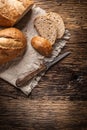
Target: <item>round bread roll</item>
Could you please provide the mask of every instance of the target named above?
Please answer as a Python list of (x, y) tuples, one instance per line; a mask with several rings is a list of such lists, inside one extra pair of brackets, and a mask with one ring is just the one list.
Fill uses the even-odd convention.
[(31, 43), (34, 48), (42, 55), (47, 57), (51, 56), (52, 50), (52, 46), (50, 42), (46, 39), (42, 37), (38, 36), (36, 36), (32, 38)]
[(12, 60), (18, 56), (22, 54), (23, 54), (24, 50), (25, 51), (27, 44), (26, 38), (25, 37), (23, 33), (19, 30), (15, 28), (6, 28), (8, 29), (4, 29), (0, 31), (0, 65)]

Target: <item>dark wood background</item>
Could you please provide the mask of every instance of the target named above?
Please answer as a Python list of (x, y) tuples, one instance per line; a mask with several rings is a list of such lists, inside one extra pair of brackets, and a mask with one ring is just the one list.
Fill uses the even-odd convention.
[(55, 130), (87, 130), (87, 1), (85, 0), (35, 0), (36, 4), (41, 7), (45, 9), (50, 11), (54, 11), (60, 13), (64, 20), (66, 27), (70, 30), (71, 36), (71, 38), (64, 49), (63, 49), (62, 53), (68, 50), (72, 52), (72, 54), (62, 61), (50, 69), (47, 73), (41, 80), (38, 86), (33, 90), (31, 94), (27, 97), (18, 90), (6, 82), (1, 79), (0, 80), (0, 130)]

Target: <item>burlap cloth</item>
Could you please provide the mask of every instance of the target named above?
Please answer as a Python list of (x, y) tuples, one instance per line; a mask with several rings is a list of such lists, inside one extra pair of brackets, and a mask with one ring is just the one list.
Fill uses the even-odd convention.
[[(21, 58), (23, 59), (19, 58), (20, 59), (18, 62), (18, 59), (13, 61), (10, 63), (8, 63), (2, 66), (0, 66), (0, 78), (1, 78), (8, 82), (17, 88), (16, 84), (16, 80), (17, 80), (19, 76), (28, 71), (33, 71), (39, 68), (40, 64), (42, 64), (44, 59), (44, 61), (46, 61), (50, 62), (51, 61), (57, 56), (58, 56), (61, 51), (61, 50), (65, 45), (69, 39), (70, 38), (70, 34), (68, 30), (66, 30), (64, 35), (62, 39), (58, 41), (57, 42), (54, 47), (54, 48), (51, 58), (46, 58), (42, 56), (37, 52), (35, 51), (31, 45), (31, 41), (32, 37), (37, 36), (35, 35), (39, 35), (38, 34), (34, 27), (33, 22), (35, 18), (36, 17), (41, 14), (45, 14), (47, 12), (39, 7), (33, 6), (32, 9), (31, 16), (27, 17), (28, 19), (27, 18), (27, 23), (25, 24), (26, 19), (25, 18), (23, 22), (22, 20), (22, 26), (23, 24), (21, 31), (22, 29), (22, 32), (26, 35), (27, 39), (27, 49), (23, 57)], [(27, 95), (29, 95), (29, 94), (36, 85), (38, 85), (38, 83), (40, 80), (42, 75), (46, 74), (44, 73), (43, 73), (38, 76), (34, 77), (33, 79), (29, 81), (28, 85), (24, 86), (21, 88), (19, 88), (21, 91)], [(20, 25), (16, 26), (19, 28), (18, 26)]]

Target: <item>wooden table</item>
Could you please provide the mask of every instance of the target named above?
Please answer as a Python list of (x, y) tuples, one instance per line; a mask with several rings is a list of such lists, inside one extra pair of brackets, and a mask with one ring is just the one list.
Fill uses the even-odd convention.
[(27, 97), (18, 90), (6, 82), (0, 79), (0, 130), (55, 130), (87, 130), (87, 1), (85, 0), (35, 0), (36, 4), (41, 7), (47, 10), (54, 11), (60, 13), (63, 18), (65, 22), (66, 27), (70, 30), (71, 34), (71, 38), (62, 52), (64, 52), (68, 50), (72, 52), (72, 54), (58, 64), (57, 64), (48, 71), (46, 75), (42, 78), (39, 84), (32, 92), (29, 97)]

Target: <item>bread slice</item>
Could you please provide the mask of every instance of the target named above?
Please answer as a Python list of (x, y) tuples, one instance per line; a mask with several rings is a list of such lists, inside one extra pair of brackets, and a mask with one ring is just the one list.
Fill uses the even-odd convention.
[(65, 30), (65, 26), (62, 18), (59, 14), (54, 12), (49, 12), (51, 13), (47, 13), (47, 18), (53, 21), (53, 22), (56, 26), (57, 30), (57, 37), (58, 39), (62, 37), (64, 34)]
[(35, 19), (34, 24), (40, 36), (43, 36), (41, 37), (45, 38), (50, 41), (51, 45), (53, 45), (54, 44), (57, 37), (57, 30), (55, 25), (53, 21), (47, 18), (46, 16), (42, 15), (43, 16), (39, 16)]
[(8, 27), (12, 26), (18, 22), (31, 8), (34, 2), (32, 1), (34, 0), (0, 0), (0, 26), (4, 26)]

